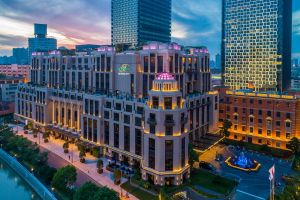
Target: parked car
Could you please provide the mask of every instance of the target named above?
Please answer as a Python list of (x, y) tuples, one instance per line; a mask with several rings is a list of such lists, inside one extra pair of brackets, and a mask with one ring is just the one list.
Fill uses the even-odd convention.
[(204, 161), (200, 161), (199, 164), (199, 168), (211, 171), (216, 171), (216, 169), (213, 165), (209, 163)]

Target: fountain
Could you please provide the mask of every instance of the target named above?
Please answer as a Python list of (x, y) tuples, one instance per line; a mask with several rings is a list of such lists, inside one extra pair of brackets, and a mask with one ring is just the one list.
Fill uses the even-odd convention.
[(225, 162), (228, 166), (234, 168), (245, 171), (256, 171), (260, 168), (261, 164), (257, 162), (257, 161), (250, 158), (246, 156), (244, 152), (241, 152), (239, 156), (232, 157), (228, 157)]

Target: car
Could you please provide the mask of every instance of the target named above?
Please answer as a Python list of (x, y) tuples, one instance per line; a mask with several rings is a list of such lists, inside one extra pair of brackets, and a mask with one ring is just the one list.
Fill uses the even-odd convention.
[(216, 171), (216, 169), (213, 165), (209, 163), (204, 161), (200, 161), (199, 164), (199, 168), (204, 169), (210, 171)]

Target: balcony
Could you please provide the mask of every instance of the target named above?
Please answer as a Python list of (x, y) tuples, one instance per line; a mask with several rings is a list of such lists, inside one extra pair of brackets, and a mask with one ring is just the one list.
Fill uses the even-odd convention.
[(148, 118), (147, 121), (148, 124), (151, 125), (156, 125), (157, 123), (155, 118)]

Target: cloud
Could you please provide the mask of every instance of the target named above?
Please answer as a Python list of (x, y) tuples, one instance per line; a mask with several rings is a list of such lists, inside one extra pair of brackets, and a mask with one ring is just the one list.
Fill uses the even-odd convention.
[(293, 13), (293, 32), (298, 35), (300, 35), (300, 10), (299, 10)]

